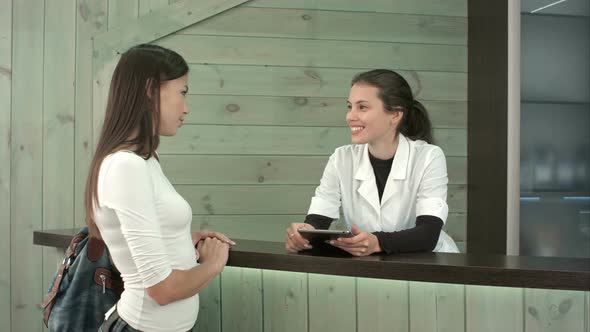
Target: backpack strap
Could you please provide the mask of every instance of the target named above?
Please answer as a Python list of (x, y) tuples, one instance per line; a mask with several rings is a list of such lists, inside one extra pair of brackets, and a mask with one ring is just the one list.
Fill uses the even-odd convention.
[(87, 234), (79, 234), (74, 235), (66, 251), (64, 259), (58, 270), (58, 272), (53, 284), (51, 290), (44, 300), (40, 307), (45, 310), (43, 320), (46, 327), (48, 326), (48, 321), (55, 299), (60, 287), (64, 275), (69, 268), (72, 261), (72, 256), (74, 256), (76, 252), (76, 248), (79, 243), (86, 238)]
[(105, 244), (103, 240), (91, 237), (88, 241), (87, 246), (87, 257), (90, 261), (95, 262), (96, 262), (100, 259), (103, 254), (106, 245)]
[[(114, 264), (110, 255), (107, 250), (108, 255), (108, 259), (111, 266), (111, 270), (103, 268), (99, 268), (95, 270), (95, 281), (98, 285), (102, 285), (102, 281), (100, 279), (96, 279), (100, 275), (107, 276), (106, 281), (105, 287), (113, 290), (116, 294), (120, 296), (124, 289), (124, 284), (120, 275), (120, 273)], [(103, 240), (91, 237), (87, 243), (87, 257), (90, 261), (95, 262), (99, 260), (102, 256), (104, 252), (107, 247)]]

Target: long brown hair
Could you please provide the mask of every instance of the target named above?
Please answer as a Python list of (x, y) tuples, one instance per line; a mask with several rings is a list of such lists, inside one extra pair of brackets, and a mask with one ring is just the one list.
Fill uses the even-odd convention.
[(125, 148), (133, 147), (133, 152), (147, 160), (154, 155), (159, 144), (160, 106), (160, 87), (161, 83), (181, 77), (188, 73), (189, 68), (186, 62), (180, 55), (173, 51), (156, 45), (143, 44), (134, 47), (122, 54), (112, 76), (109, 92), (104, 122), (93, 159), (91, 163), (86, 184), (85, 199), (86, 222), (91, 237), (100, 238), (100, 233), (94, 221), (94, 208), (98, 206), (97, 180), (101, 163), (107, 155)]

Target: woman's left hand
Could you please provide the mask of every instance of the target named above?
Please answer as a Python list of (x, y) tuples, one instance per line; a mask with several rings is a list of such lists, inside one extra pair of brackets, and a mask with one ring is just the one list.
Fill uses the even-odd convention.
[(342, 237), (335, 240), (331, 240), (329, 243), (334, 246), (346, 251), (355, 256), (367, 256), (373, 253), (382, 251), (377, 238), (374, 234), (362, 231), (355, 225), (353, 223), (351, 230), (353, 237), (346, 238)]
[(196, 246), (198, 242), (207, 238), (212, 237), (210, 238), (215, 238), (223, 242), (228, 244), (231, 247), (235, 245), (236, 245), (236, 243), (228, 238), (228, 237), (221, 233), (212, 231), (205, 230), (201, 230), (199, 231), (194, 231), (191, 233), (193, 246)]

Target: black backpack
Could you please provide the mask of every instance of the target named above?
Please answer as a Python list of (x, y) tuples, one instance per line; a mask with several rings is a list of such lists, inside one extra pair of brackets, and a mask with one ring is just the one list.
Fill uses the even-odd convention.
[(88, 228), (84, 227), (72, 239), (66, 251), (64, 259), (57, 272), (49, 289), (46, 297), (41, 306), (43, 310), (43, 320), (50, 332), (87, 331), (96, 332), (104, 320), (105, 313), (117, 303), (123, 290), (123, 284), (120, 274), (111, 261), (108, 250), (102, 240), (88, 237)]

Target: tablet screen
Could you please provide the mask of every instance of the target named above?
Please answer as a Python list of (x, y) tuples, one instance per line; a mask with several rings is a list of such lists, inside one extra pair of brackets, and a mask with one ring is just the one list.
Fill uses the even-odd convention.
[(350, 231), (338, 230), (327, 230), (305, 229), (299, 229), (298, 231), (302, 237), (313, 243), (322, 242), (343, 237), (353, 237), (352, 233)]

